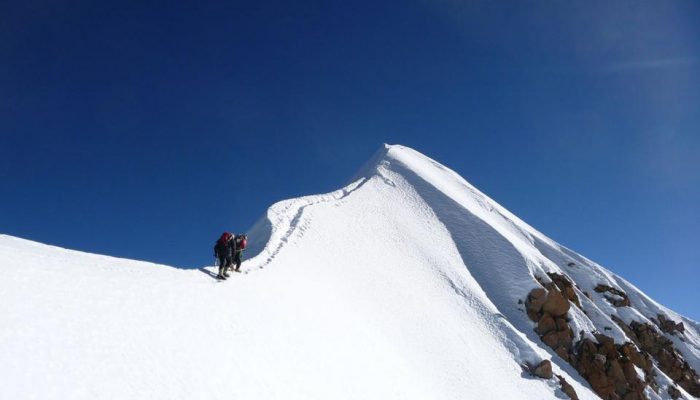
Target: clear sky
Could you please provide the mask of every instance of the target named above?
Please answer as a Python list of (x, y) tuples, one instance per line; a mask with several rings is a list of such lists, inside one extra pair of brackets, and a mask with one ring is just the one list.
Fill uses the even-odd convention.
[(698, 320), (700, 308), (700, 1), (416, 1), (276, 2), (78, 1), (6, 0), (0, 3), (0, 232), (75, 249), (192, 268), (211, 263), (211, 244), (223, 230), (245, 231), (277, 200), (338, 189), (385, 142), (409, 145), (451, 167), (497, 201), (552, 238), (619, 273), (659, 301)]

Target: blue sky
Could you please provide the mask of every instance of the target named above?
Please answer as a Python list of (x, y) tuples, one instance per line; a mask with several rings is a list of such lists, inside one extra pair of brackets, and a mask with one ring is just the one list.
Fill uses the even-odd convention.
[(211, 243), (222, 230), (245, 231), (276, 200), (340, 188), (383, 142), (406, 144), (444, 163), (545, 234), (614, 270), (666, 305), (699, 320), (700, 205), (700, 3), (694, 1), (546, 2), (531, 1), (273, 2), (160, 2), (9, 1), (0, 4), (0, 225), (2, 233), (81, 250), (195, 268), (210, 262)]

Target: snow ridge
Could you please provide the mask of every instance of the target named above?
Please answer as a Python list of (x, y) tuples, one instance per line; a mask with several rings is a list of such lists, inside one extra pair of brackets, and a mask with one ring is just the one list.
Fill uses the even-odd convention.
[[(522, 303), (531, 291), (551, 282), (550, 274), (562, 275), (572, 282), (581, 307), (572, 306), (567, 315), (575, 340), (593, 340), (602, 331), (619, 345), (631, 340), (614, 319), (655, 325), (660, 314), (685, 325), (684, 333), (663, 333), (694, 369), (700, 370), (700, 337), (698, 324), (658, 304), (621, 277), (543, 235), (440, 163), (402, 145), (383, 145), (346, 186), (338, 191), (277, 202), (249, 231), (249, 259), (242, 264), (243, 273), (221, 283), (211, 279), (212, 268), (186, 270), (71, 251), (0, 235), (0, 371), (8, 383), (0, 386), (0, 398), (97, 398), (388, 399), (527, 399), (566, 398), (558, 379), (534, 378), (527, 368), (549, 359), (554, 373), (570, 383), (580, 399), (599, 398), (576, 370), (541, 340)], [(658, 368), (654, 368), (659, 391), (645, 390), (648, 399), (669, 399), (673, 381)], [(633, 307), (617, 307), (595, 289), (600, 284), (625, 292)], [(693, 398), (680, 388), (681, 398)]]

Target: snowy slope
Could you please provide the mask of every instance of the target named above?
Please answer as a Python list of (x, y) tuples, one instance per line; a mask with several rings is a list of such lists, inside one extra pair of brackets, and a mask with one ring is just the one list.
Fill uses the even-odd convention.
[[(531, 399), (566, 398), (556, 379), (539, 379), (524, 371), (521, 365), (551, 359), (554, 371), (573, 386), (581, 400), (599, 398), (578, 372), (542, 343), (520, 303), (551, 272), (565, 274), (577, 284), (585, 314), (575, 306), (569, 311), (573, 332), (589, 337), (593, 331), (605, 332), (621, 344), (629, 340), (610, 317), (646, 322), (661, 313), (685, 324), (683, 337), (668, 335), (691, 366), (700, 368), (700, 338), (697, 324), (657, 304), (623, 279), (547, 238), (477, 190), (452, 171), (417, 152), (401, 146), (385, 146), (365, 165), (350, 185), (334, 192), (275, 203), (249, 233), (251, 258), (243, 263), (244, 272), (222, 283), (211, 278), (213, 269), (187, 270), (72, 251), (0, 235), (0, 377), (0, 399), (112, 399), (116, 398), (161, 399)], [(635, 307), (614, 307), (592, 288), (601, 283), (624, 290)], [(647, 389), (648, 398), (670, 398), (663, 387), (658, 394)], [(656, 381), (670, 383), (660, 370)]]

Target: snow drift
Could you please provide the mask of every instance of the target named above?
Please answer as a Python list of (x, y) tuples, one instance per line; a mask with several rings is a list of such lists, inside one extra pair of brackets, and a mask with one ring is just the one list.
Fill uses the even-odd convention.
[[(183, 398), (231, 399), (556, 399), (574, 395), (581, 399), (612, 398), (694, 398), (681, 384), (693, 390), (693, 372), (700, 370), (700, 340), (698, 324), (658, 304), (622, 278), (544, 236), (483, 194), (454, 172), (415, 151), (401, 146), (385, 146), (363, 167), (351, 184), (336, 192), (278, 202), (250, 231), (249, 257), (242, 270), (223, 283), (213, 279), (213, 267), (188, 270), (61, 249), (7, 236), (0, 236), (0, 362), (0, 398), (45, 399)], [(540, 303), (562, 294), (559, 312)], [(616, 378), (616, 363), (630, 368)], [(628, 359), (636, 355), (646, 366), (639, 367)]]

